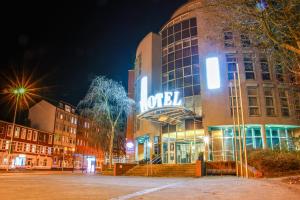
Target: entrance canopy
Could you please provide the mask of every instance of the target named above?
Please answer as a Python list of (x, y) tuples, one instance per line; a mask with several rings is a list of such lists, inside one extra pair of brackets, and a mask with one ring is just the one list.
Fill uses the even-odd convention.
[(144, 119), (152, 121), (158, 123), (164, 124), (168, 124), (175, 125), (179, 123), (184, 119), (186, 118), (190, 118), (195, 116), (195, 113), (192, 111), (186, 108), (177, 106), (170, 106), (166, 107), (161, 107), (149, 110), (137, 116), (140, 119)]

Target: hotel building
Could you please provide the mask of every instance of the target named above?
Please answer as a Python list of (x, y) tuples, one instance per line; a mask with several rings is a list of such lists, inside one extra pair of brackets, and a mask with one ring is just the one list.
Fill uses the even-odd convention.
[(255, 41), (247, 34), (228, 29), (225, 24), (216, 20), (217, 13), (213, 13), (207, 7), (203, 7), (202, 0), (191, 0), (176, 10), (169, 20), (163, 25), (159, 33), (150, 33), (138, 44), (134, 69), (129, 71), (129, 87), (130, 95), (136, 102), (134, 113), (128, 118), (127, 141), (135, 145), (130, 145), (134, 150), (135, 161), (148, 160), (155, 155), (161, 156), (163, 163), (194, 163), (200, 154), (204, 153), (204, 159), (208, 161), (235, 160), (234, 130), (243, 139), (244, 133), (247, 149), (269, 148), (274, 149), (293, 149), (292, 136), (299, 134), (300, 120), (300, 88), (292, 83), (293, 75), (288, 73), (284, 67), (270, 59), (267, 54), (254, 46)]

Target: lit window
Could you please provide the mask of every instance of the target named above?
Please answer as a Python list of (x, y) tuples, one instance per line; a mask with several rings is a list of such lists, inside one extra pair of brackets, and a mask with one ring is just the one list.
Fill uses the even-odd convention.
[(20, 127), (16, 127), (15, 130), (14, 138), (15, 136), (15, 138), (19, 138), (20, 136)]
[(37, 137), (38, 133), (37, 131), (33, 131), (33, 141), (37, 141)]
[(220, 74), (219, 63), (219, 59), (216, 57), (206, 58), (206, 73), (207, 83), (208, 89), (215, 89), (220, 88)]
[(28, 130), (27, 136), (27, 140), (31, 140), (32, 138), (32, 130)]
[(248, 98), (248, 104), (249, 112), (249, 116), (259, 116), (260, 114), (259, 104), (258, 97), (258, 88), (256, 87), (249, 87), (247, 88)]
[(237, 59), (235, 54), (226, 54), (226, 62), (228, 73), (228, 80), (233, 80), (234, 78), (234, 74), (236, 74), (236, 79), (238, 78), (237, 75)]
[(23, 128), (22, 129), (21, 136), (22, 137), (20, 138), (25, 140), (26, 139), (26, 135), (27, 129)]

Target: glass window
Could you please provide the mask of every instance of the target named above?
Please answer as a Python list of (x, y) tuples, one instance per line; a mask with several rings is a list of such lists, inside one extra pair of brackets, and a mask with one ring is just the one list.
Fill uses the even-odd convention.
[(171, 80), (175, 79), (175, 71), (170, 71), (169, 74), (169, 80)]
[(190, 26), (193, 27), (197, 26), (197, 22), (196, 18), (191, 18), (190, 21)]
[(271, 76), (270, 74), (268, 62), (266, 57), (261, 57), (260, 60), (261, 70), (262, 76), (262, 80), (271, 80)]
[(288, 94), (288, 91), (284, 89), (279, 89), (279, 95), (281, 111), (282, 116), (287, 117), (290, 115), (289, 112)]
[(175, 57), (176, 61), (177, 59), (181, 59), (183, 56), (183, 51), (181, 50), (177, 50), (175, 53)]
[(169, 64), (168, 62), (168, 71), (170, 71), (174, 70), (175, 66), (175, 63), (174, 62), (170, 62)]
[(200, 70), (199, 65), (195, 64), (193, 64), (192, 69), (194, 75), (200, 74)]
[(234, 78), (234, 73), (238, 72), (237, 71), (237, 66), (236, 68), (237, 63), (237, 59), (235, 55), (236, 54), (226, 54), (226, 62), (228, 73), (228, 80), (233, 80)]
[(26, 139), (26, 135), (27, 129), (23, 128), (22, 127), (21, 138), (22, 139)]
[(174, 32), (180, 32), (181, 30), (181, 23), (177, 23), (179, 24), (175, 24), (174, 27)]
[(191, 57), (187, 57), (183, 59), (183, 66), (187, 66), (191, 65)]
[(241, 37), (241, 43), (242, 47), (250, 47), (251, 45), (250, 39), (248, 35), (244, 34), (242, 34)]
[(233, 33), (229, 31), (225, 31), (227, 32), (224, 32), (224, 45), (226, 48), (230, 47), (234, 47), (234, 42)]
[(33, 131), (33, 141), (37, 141), (37, 137), (38, 133), (37, 131)]
[(185, 67), (184, 70), (184, 76), (187, 76), (192, 74), (191, 67), (189, 66), (190, 67)]
[(248, 104), (249, 116), (256, 116), (260, 115), (260, 112), (258, 98), (258, 88), (256, 87), (249, 87), (247, 88), (248, 98)]
[(186, 20), (182, 22), (182, 30), (189, 28), (189, 20)]
[(296, 91), (294, 91), (293, 96), (294, 96), (293, 100), (294, 98), (294, 103), (295, 115), (296, 119), (300, 119), (300, 92)]
[(192, 55), (198, 55), (198, 46), (193, 46), (192, 45), (191, 50)]
[(177, 79), (176, 82), (176, 87), (179, 88), (183, 87), (184, 83), (183, 85), (183, 78), (179, 78), (181, 79)]
[(185, 87), (184, 90), (184, 95), (185, 97), (189, 96), (193, 96), (193, 94), (192, 87)]
[(176, 70), (176, 79), (184, 77), (183, 76), (183, 69), (181, 68), (177, 69)]
[(200, 76), (198, 75), (194, 76), (193, 77), (193, 85), (200, 85)]
[(284, 82), (284, 74), (283, 67), (281, 65), (277, 64), (276, 66), (275, 64), (275, 73), (276, 79), (280, 82)]
[(192, 76), (187, 76), (189, 77), (184, 77), (184, 87), (191, 86), (192, 84)]
[(168, 38), (168, 45), (173, 43), (174, 41), (174, 35), (170, 35)]
[(20, 127), (16, 127), (15, 130), (14, 138), (15, 136), (15, 138), (19, 138), (20, 136)]
[(191, 56), (191, 48), (184, 48), (183, 51), (183, 57), (186, 57)]
[(255, 78), (255, 74), (253, 64), (252, 54), (244, 54), (244, 58), (243, 58), (245, 70), (245, 74), (246, 80), (254, 80)]
[(31, 140), (32, 138), (32, 130), (28, 130), (27, 135), (27, 140)]
[(197, 27), (194, 27), (190, 29), (190, 33), (191, 37), (193, 37), (197, 36)]
[(183, 64), (183, 60), (181, 59), (177, 60), (175, 62), (175, 67), (178, 68), (182, 68)]
[(266, 115), (269, 116), (274, 116), (276, 115), (275, 110), (274, 94), (274, 90), (273, 88), (269, 88), (265, 87), (264, 90), (265, 101)]
[(185, 29), (182, 33), (182, 39), (185, 39), (190, 37), (190, 31), (188, 28), (186, 31)]
[(194, 95), (200, 95), (200, 85), (194, 85), (193, 88)]

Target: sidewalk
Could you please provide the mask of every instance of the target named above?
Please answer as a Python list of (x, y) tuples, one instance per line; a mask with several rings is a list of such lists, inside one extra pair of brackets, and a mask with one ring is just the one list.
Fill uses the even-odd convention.
[(7, 176), (24, 175), (70, 175), (74, 174), (81, 175), (95, 175), (98, 173), (82, 173), (82, 171), (63, 171), (45, 170), (46, 171), (38, 170), (26, 170), (22, 171), (12, 170), (8, 172), (6, 171), (2, 171), (1, 169), (0, 174), (0, 176)]

